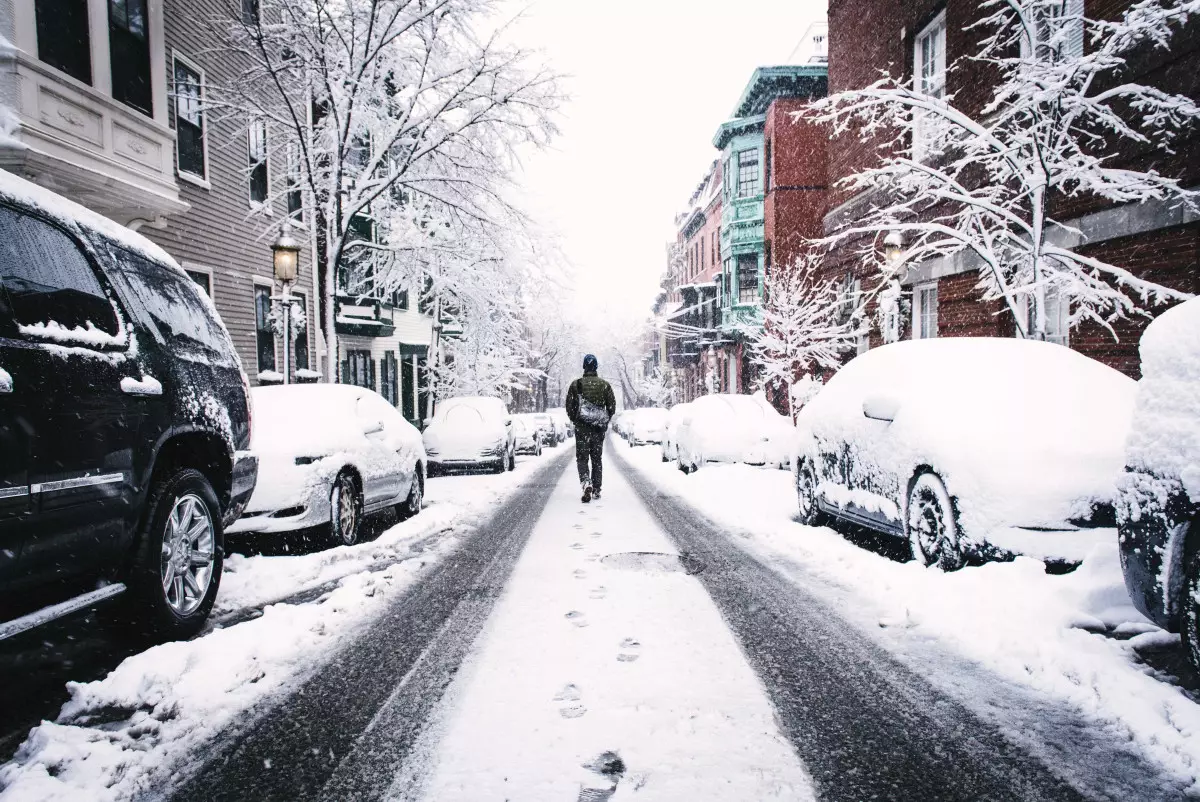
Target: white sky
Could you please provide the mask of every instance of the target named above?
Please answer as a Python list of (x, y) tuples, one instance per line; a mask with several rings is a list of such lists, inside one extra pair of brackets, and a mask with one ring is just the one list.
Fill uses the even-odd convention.
[(574, 271), (579, 299), (586, 309), (604, 315), (610, 325), (617, 320), (635, 321), (647, 315), (665, 265), (665, 244), (674, 236), (673, 221), (717, 153), (710, 143), (718, 126), (727, 119), (755, 67), (785, 63), (810, 23), (825, 17), (826, 0), (608, 0), (532, 0), (512, 37), (520, 45), (541, 50), (552, 69), (568, 76), (563, 85), (570, 98), (563, 110), (560, 136), (549, 150), (528, 155), (524, 179), (528, 211), (546, 228), (559, 234), (561, 251)]

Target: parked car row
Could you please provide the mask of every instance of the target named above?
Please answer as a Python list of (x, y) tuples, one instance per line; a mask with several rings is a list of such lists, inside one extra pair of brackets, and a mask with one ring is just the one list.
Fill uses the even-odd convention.
[(251, 388), (228, 334), (210, 301), (171, 257), (147, 239), (49, 191), (0, 170), (0, 611), (0, 640), (110, 599), (102, 614), (116, 626), (168, 639), (189, 637), (201, 629), (218, 593), (227, 538), (310, 529), (332, 546), (356, 544), (364, 517), (393, 507), (402, 519), (421, 512), (427, 478), (435, 472), (485, 467), (498, 472), (514, 469), (516, 451), (535, 454), (566, 439), (569, 428), (554, 415), (512, 416), (498, 398), (455, 398), (442, 402), (423, 434), (375, 391), (350, 385), (300, 384)]

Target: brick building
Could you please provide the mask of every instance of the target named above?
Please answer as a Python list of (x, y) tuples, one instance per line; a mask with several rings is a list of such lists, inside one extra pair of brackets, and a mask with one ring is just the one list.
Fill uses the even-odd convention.
[[(974, 115), (990, 97), (994, 79), (983, 64), (962, 60), (954, 71), (944, 67), (976, 52), (981, 32), (969, 28), (986, 12), (973, 0), (830, 0), (829, 92), (866, 87), (884, 70), (909, 79), (925, 58), (925, 78), (953, 98), (955, 106)], [(1081, 235), (1072, 245), (1077, 251), (1128, 269), (1149, 280), (1192, 293), (1200, 291), (1200, 219), (1165, 204), (1146, 203), (1118, 206), (1092, 198), (1061, 199), (1053, 211), (1056, 220), (1078, 229)], [(1017, 336), (1015, 321), (1003, 305), (981, 301), (978, 266), (962, 257), (911, 264), (902, 279), (907, 311), (900, 336)], [(1067, 330), (1065, 308), (1049, 299), (1047, 336), (1135, 377), (1139, 375), (1137, 343), (1147, 320), (1130, 317), (1114, 324), (1116, 336), (1094, 323)], [(1148, 51), (1132, 60), (1125, 79), (1200, 98), (1199, 26), (1194, 24), (1173, 39), (1170, 49)], [(1116, 166), (1150, 167), (1193, 186), (1200, 182), (1200, 164), (1193, 157), (1200, 139), (1194, 138), (1171, 154), (1156, 150), (1153, 143), (1138, 151), (1118, 152)], [(828, 161), (829, 184), (873, 165), (880, 156), (875, 144), (849, 132), (831, 144)], [(853, 222), (873, 200), (869, 192), (851, 196), (843, 189), (833, 189), (822, 225), (827, 234)], [(826, 277), (859, 279), (865, 284), (878, 276), (861, 259), (858, 243), (848, 243), (831, 254), (823, 265)], [(1087, 18), (1114, 19), (1130, 5), (1129, 0), (1082, 0)], [(871, 346), (883, 343), (878, 330), (871, 334)], [(1073, 46), (1086, 47), (1081, 35)]]

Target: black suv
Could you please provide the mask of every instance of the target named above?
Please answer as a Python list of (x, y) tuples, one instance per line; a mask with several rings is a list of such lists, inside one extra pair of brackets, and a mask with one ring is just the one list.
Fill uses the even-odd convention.
[(250, 437), (249, 387), (229, 337), (207, 298), (165, 252), (143, 237), (35, 185), (0, 171), (0, 639), (54, 617), (119, 596), (106, 610), (115, 620), (164, 637), (186, 637), (198, 631), (214, 604), (222, 568), (224, 527), (238, 516), (252, 493), (257, 474), (257, 459), (245, 453)]

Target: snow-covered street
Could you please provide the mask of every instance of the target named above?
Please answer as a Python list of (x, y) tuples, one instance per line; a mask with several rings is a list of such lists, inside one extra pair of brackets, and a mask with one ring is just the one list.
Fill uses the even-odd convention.
[[(593, 800), (864, 799), (1174, 799), (1196, 793), (1200, 706), (1138, 655), (1168, 641), (1119, 599), (1120, 570), (1096, 553), (1073, 575), (1051, 576), (1031, 559), (946, 574), (864, 550), (833, 530), (796, 525), (789, 472), (712, 464), (688, 477), (660, 461), (657, 447), (632, 448), (610, 437), (603, 499), (581, 506), (574, 471), (562, 450), (521, 462), (516, 473), (434, 480), (425, 513), (358, 546), (309, 555), (237, 557), (229, 562), (229, 591), (210, 634), (133, 655), (103, 680), (71, 687), (72, 698), (55, 723), (43, 723), (5, 767), (2, 800), (185, 799)], [(736, 512), (719, 502), (719, 488), (742, 499)]]

